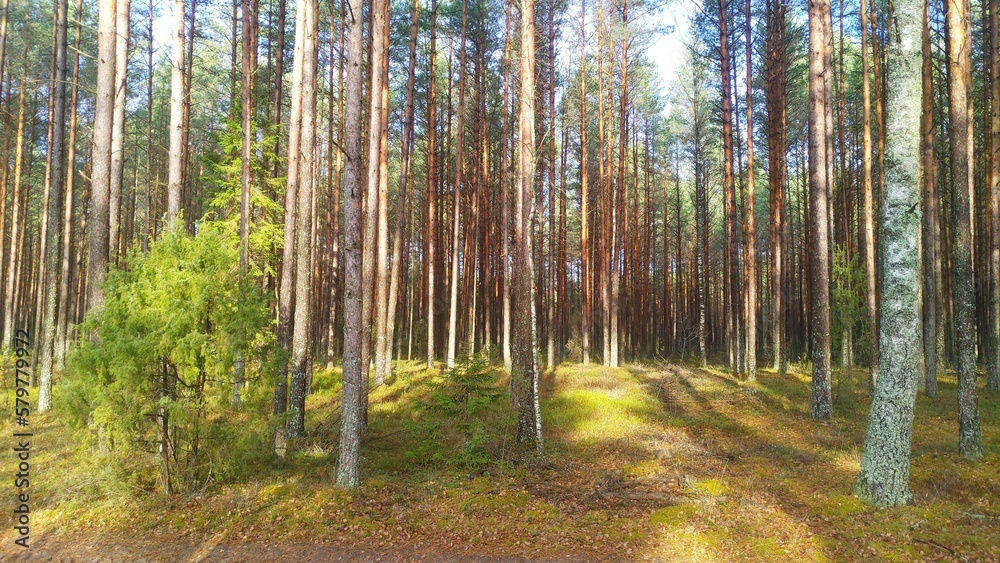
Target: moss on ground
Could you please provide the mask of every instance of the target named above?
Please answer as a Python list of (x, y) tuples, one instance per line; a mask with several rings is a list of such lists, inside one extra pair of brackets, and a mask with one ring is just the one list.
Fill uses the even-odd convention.
[[(123, 475), (91, 460), (94, 444), (81, 441), (83, 430), (66, 427), (59, 415), (32, 415), (36, 432), (33, 531), (113, 534), (132, 539), (159, 534), (214, 536), (233, 543), (262, 539), (281, 542), (304, 541), (391, 549), (419, 545), (445, 553), (547, 558), (692, 560), (889, 560), (947, 559), (1000, 560), (996, 531), (1000, 521), (1000, 395), (983, 390), (979, 396), (985, 458), (976, 463), (958, 459), (954, 376), (943, 375), (938, 399), (917, 398), (911, 479), (915, 505), (887, 511), (868, 507), (852, 496), (865, 430), (868, 403), (864, 370), (839, 383), (834, 420), (816, 423), (809, 418), (809, 372), (793, 369), (783, 376), (763, 368), (756, 383), (740, 382), (722, 369), (701, 370), (689, 365), (630, 365), (620, 369), (565, 364), (541, 377), (543, 422), (548, 455), (542, 463), (533, 456), (531, 445), (517, 445), (505, 397), (476, 410), (478, 426), (450, 422), (428, 405), (437, 402), (448, 375), (412, 362), (398, 364), (391, 384), (372, 390), (364, 484), (351, 492), (334, 487), (340, 391), (340, 368), (316, 370), (307, 407), (307, 436), (295, 444), (294, 452), (282, 461), (264, 451), (223, 462), (247, 464), (230, 472), (244, 477), (226, 483), (207, 482), (203, 490), (164, 499), (145, 475)], [(233, 424), (246, 424), (246, 412), (231, 413)], [(492, 385), (502, 392), (507, 384), (501, 375)], [(6, 417), (0, 432), (13, 430)]]

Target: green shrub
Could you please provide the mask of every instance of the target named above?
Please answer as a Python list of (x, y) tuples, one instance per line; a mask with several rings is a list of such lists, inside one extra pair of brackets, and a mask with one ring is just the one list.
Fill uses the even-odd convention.
[(505, 436), (514, 421), (513, 415), (507, 404), (508, 391), (500, 382), (500, 371), (489, 365), (486, 355), (476, 354), (430, 382), (430, 392), (427, 399), (418, 401), (414, 410), (414, 419), (409, 422), (407, 428), (415, 438), (406, 452), (406, 456), (422, 465), (445, 463), (465, 469), (481, 468), (493, 462), (500, 453)]
[[(251, 432), (269, 436), (261, 424), (247, 424), (246, 418), (266, 408), (265, 391), (257, 384), (260, 374), (272, 372), (273, 340), (266, 296), (262, 293), (257, 271), (240, 279), (237, 249), (222, 223), (200, 223), (198, 235), (190, 236), (181, 229), (169, 230), (144, 253), (131, 252), (122, 269), (110, 271), (105, 282), (105, 305), (89, 312), (79, 332), (84, 336), (70, 354), (62, 395), (63, 410), (76, 426), (89, 429), (90, 440), (84, 445), (116, 463), (120, 475), (147, 489), (157, 480), (164, 491), (197, 489), (225, 474), (237, 473), (226, 460), (243, 447), (266, 452), (266, 442), (250, 437)], [(246, 379), (242, 412), (230, 406), (234, 382), (234, 360), (238, 352), (244, 354)]]

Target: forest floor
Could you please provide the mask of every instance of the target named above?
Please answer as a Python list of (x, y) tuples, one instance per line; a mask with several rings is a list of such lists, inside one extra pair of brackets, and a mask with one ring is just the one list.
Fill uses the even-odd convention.
[(69, 494), (100, 477), (74, 470), (74, 436), (56, 418), (37, 417), (33, 471), (43, 492), (32, 508), (32, 549), (16, 547), (9, 526), (0, 538), (0, 559), (139, 561), (383, 560), (479, 561), (500, 560), (815, 560), (819, 561), (914, 560), (1000, 561), (1000, 395), (983, 390), (979, 396), (985, 458), (975, 463), (958, 458), (955, 380), (943, 375), (938, 399), (918, 398), (914, 428), (911, 485), (915, 503), (900, 509), (880, 510), (862, 505), (852, 494), (859, 467), (868, 403), (863, 370), (835, 382), (835, 417), (826, 423), (811, 420), (808, 372), (793, 369), (785, 376), (763, 369), (754, 383), (740, 382), (720, 370), (665, 363), (610, 368), (564, 365), (540, 380), (547, 455), (543, 463), (514, 447), (505, 399), (485, 409), (480, 424), (430, 420), (436, 411), (426, 405), (441, 401), (440, 377), (408, 363), (391, 384), (373, 390), (363, 486), (350, 491), (335, 487), (336, 427), (340, 374), (334, 370), (316, 372), (307, 426), (315, 429), (288, 459), (258, 469), (243, 483), (213, 484), (201, 493), (168, 497), (147, 491), (95, 496)]

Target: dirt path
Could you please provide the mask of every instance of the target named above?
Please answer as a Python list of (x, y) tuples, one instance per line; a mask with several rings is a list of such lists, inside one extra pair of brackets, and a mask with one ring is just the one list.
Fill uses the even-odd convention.
[(34, 541), (29, 549), (24, 549), (7, 540), (0, 549), (0, 560), (7, 562), (25, 561), (158, 563), (193, 562), (255, 563), (272, 561), (293, 562), (382, 562), (415, 561), (442, 563), (481, 563), (530, 561), (522, 558), (498, 558), (483, 554), (471, 555), (439, 552), (424, 546), (411, 546), (390, 550), (370, 550), (346, 547), (329, 544), (301, 542), (259, 542), (237, 543), (210, 538), (201, 541), (185, 536), (155, 536), (142, 539), (82, 534), (47, 535)]

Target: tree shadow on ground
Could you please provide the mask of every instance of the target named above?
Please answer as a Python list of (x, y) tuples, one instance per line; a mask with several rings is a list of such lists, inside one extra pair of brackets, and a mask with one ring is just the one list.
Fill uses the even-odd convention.
[[(852, 497), (866, 421), (864, 401), (829, 421), (812, 421), (808, 414), (808, 385), (802, 376), (762, 372), (758, 384), (743, 382), (709, 371), (675, 365), (664, 365), (660, 376), (639, 374), (650, 393), (659, 396), (674, 425), (682, 425), (690, 438), (699, 442), (708, 454), (701, 459), (678, 457), (676, 464), (685, 470), (726, 477), (737, 506), (716, 516), (727, 536), (720, 540), (745, 558), (772, 557), (773, 539), (780, 538), (779, 545), (796, 546), (800, 557), (812, 553), (838, 558), (866, 559), (904, 551), (918, 557), (957, 553), (956, 545), (981, 556), (992, 554), (994, 549), (983, 529), (967, 528), (971, 539), (960, 539), (957, 534), (932, 534), (926, 524), (953, 520), (962, 513), (953, 503), (968, 502), (964, 511), (981, 512), (997, 502), (996, 492), (983, 492), (978, 502), (953, 495), (939, 506), (919, 505), (891, 511), (881, 511), (865, 506)], [(753, 507), (768, 518), (739, 516), (742, 507)], [(920, 502), (922, 489), (916, 477), (914, 491)], [(946, 468), (936, 466), (937, 476), (948, 475)], [(796, 530), (808, 543), (787, 533)], [(767, 519), (784, 522), (781, 530)], [(915, 459), (915, 475), (922, 464)], [(918, 424), (918, 437), (926, 425)], [(867, 551), (867, 544), (874, 544), (874, 551)]]

